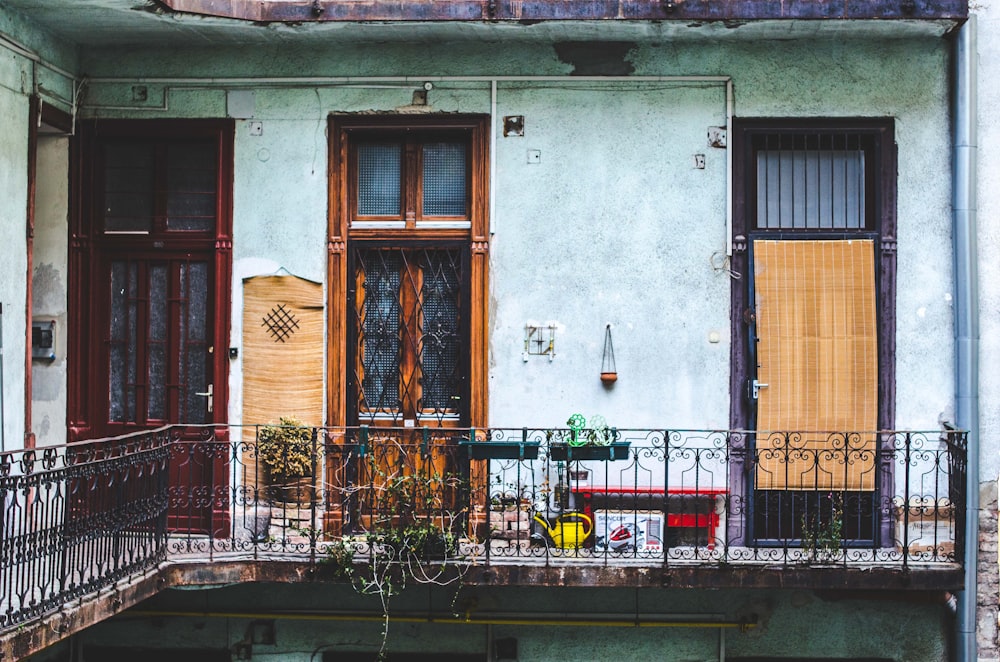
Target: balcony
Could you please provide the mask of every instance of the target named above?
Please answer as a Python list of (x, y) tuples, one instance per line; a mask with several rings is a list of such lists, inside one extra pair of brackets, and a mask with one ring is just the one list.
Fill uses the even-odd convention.
[(255, 581), (338, 580), (341, 572), (365, 573), (402, 565), (471, 584), (714, 587), (805, 587), (835, 590), (954, 590), (961, 586), (966, 454), (965, 432), (794, 433), (676, 430), (443, 429), (370, 427), (297, 429), (277, 447), (264, 445), (275, 427), (174, 427), (115, 438), (0, 455), (0, 494), (4, 508), (0, 544), (0, 635), (105, 594), (104, 612), (118, 611), (170, 585)]

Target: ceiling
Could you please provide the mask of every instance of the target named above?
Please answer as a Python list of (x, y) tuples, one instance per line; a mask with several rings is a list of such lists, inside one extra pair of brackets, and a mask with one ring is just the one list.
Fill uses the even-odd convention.
[(764, 20), (745, 23), (637, 20), (555, 20), (526, 23), (517, 21), (482, 21), (340, 22), (264, 23), (215, 17), (173, 13), (152, 0), (2, 0), (6, 6), (59, 39), (82, 48), (134, 46), (160, 47), (207, 46), (230, 46), (296, 43), (300, 45), (384, 41), (432, 42), (443, 41), (552, 41), (567, 40), (594, 41), (623, 40), (645, 42), (716, 39), (799, 39), (815, 37), (840, 38), (862, 34), (867, 38), (943, 35), (957, 23), (954, 19), (926, 20)]

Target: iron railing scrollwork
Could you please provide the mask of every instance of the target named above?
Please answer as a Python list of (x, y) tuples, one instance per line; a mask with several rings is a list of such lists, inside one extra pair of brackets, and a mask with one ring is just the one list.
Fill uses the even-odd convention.
[(266, 557), (319, 562), (344, 549), (359, 559), (386, 558), (402, 562), (444, 560), (475, 563), (570, 563), (611, 565), (622, 562), (669, 566), (733, 564), (950, 567), (960, 561), (963, 542), (968, 437), (963, 431), (905, 432), (766, 433), (728, 430), (619, 429), (602, 444), (568, 446), (569, 431), (538, 428), (401, 428), (372, 426), (310, 429), (303, 472), (293, 478), (260, 460), (255, 426), (190, 426), (167, 428), (115, 438), (0, 454), (0, 631), (15, 627), (174, 558)]

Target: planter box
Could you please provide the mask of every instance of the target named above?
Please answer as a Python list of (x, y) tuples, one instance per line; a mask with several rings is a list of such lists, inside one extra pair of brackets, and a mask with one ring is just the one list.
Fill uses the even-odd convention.
[(630, 442), (614, 442), (609, 445), (589, 445), (573, 446), (563, 443), (554, 443), (549, 446), (549, 455), (550, 459), (557, 461), (597, 460), (602, 461), (628, 459)]
[(499, 459), (532, 460), (537, 459), (541, 442), (501, 441), (470, 441), (462, 439), (459, 444), (470, 459)]

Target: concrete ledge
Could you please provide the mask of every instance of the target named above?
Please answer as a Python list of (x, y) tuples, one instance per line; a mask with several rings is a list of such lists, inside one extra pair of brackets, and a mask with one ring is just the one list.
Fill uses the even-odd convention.
[[(561, 562), (546, 564), (536, 561), (532, 563), (495, 563), (488, 566), (453, 566), (453, 571), (468, 586), (513, 586), (706, 589), (742, 588), (761, 589), (807, 589), (845, 595), (875, 595), (884, 599), (914, 600), (961, 589), (963, 573), (959, 565), (911, 567), (831, 567), (735, 565), (711, 566), (676, 566), (624, 564), (604, 565)], [(332, 566), (291, 559), (191, 559), (163, 563), (154, 569), (80, 600), (67, 603), (59, 611), (0, 635), (0, 662), (10, 662), (38, 652), (72, 635), (126, 610), (168, 588), (181, 587), (209, 587), (245, 583), (339, 583)], [(362, 574), (365, 570), (365, 563), (359, 562), (356, 567)]]

